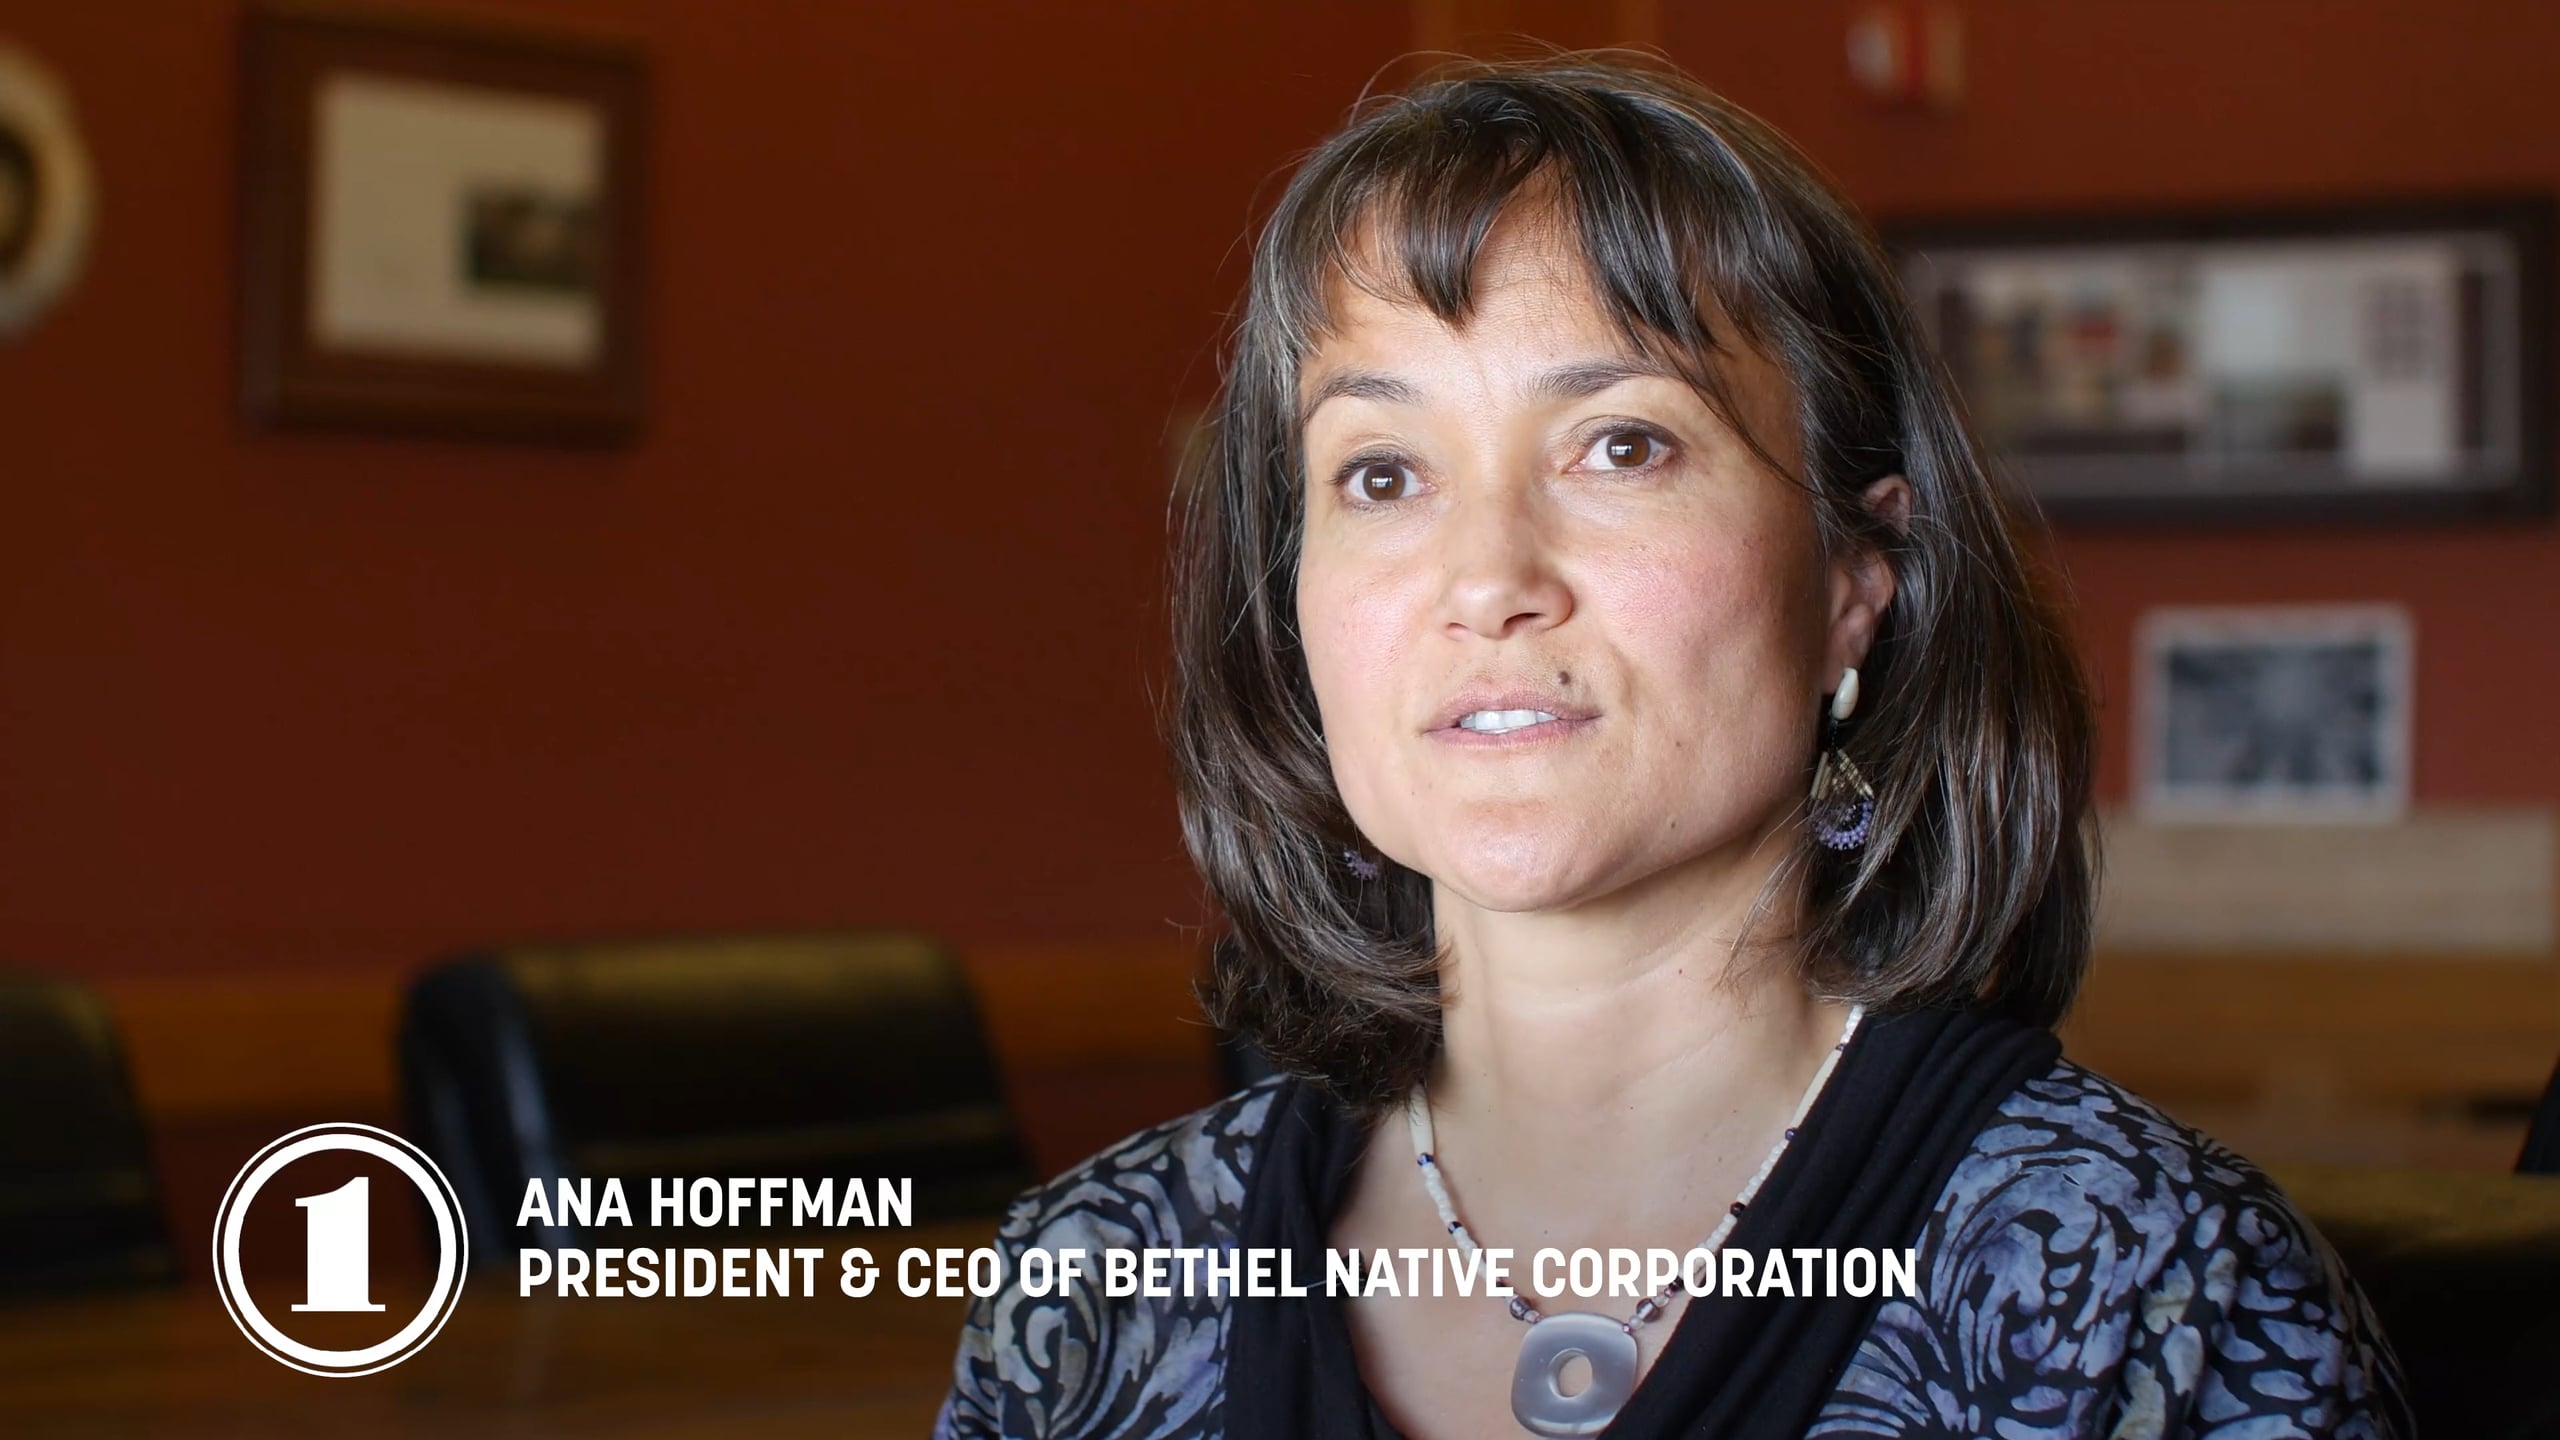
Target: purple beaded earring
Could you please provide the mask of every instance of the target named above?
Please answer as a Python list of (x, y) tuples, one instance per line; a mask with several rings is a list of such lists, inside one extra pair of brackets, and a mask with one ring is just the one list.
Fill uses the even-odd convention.
[(1871, 832), (1875, 806), (1873, 789), (1841, 745), (1841, 728), (1854, 712), (1860, 695), (1856, 669), (1846, 668), (1830, 703), (1825, 744), (1811, 789), (1810, 817), (1814, 839), (1831, 850), (1846, 852), (1864, 845)]
[(1375, 881), (1382, 873), (1382, 866), (1376, 861), (1365, 856), (1355, 849), (1346, 848), (1342, 852), (1343, 861), (1355, 876), (1364, 881)]

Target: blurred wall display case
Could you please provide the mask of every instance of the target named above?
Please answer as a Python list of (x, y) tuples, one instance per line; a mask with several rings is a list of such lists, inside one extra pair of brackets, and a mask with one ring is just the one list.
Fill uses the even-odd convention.
[(2058, 521), (2163, 522), (2455, 518), (2546, 513), (2552, 494), (2549, 412), (2554, 207), (2549, 195), (2266, 211), (1911, 219), (1881, 227), (1905, 284), (1984, 441)]

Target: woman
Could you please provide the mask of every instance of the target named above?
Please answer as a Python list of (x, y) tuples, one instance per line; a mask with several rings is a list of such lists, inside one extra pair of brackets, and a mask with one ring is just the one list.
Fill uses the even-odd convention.
[[(1185, 484), (1176, 549), (1177, 749), (1189, 846), (1234, 929), (1207, 998), (1288, 1074), (1128, 1140), (1015, 1203), (1004, 1248), (1284, 1248), (1301, 1280), (1324, 1274), (1323, 1251), (1514, 1251), (1521, 1295), (1108, 1298), (1097, 1285), (1039, 1297), (1018, 1284), (972, 1309), (939, 1433), (950, 1436), (1970, 1436), (2407, 1435), (2399, 1375), (2367, 1306), (2321, 1239), (2249, 1164), (2060, 1056), (2051, 1032), (2081, 981), (2090, 943), (2090, 701), (2024, 519), (1989, 478), (1886, 267), (1847, 207), (1775, 133), (1675, 75), (1586, 56), (1452, 73), (1371, 110), (1305, 162), (1262, 236), (1208, 462)], [(1646, 1291), (1637, 1299), (1533, 1296), (1526, 1257), (1547, 1246), (1738, 1255), (1915, 1250), (1914, 1294)]]

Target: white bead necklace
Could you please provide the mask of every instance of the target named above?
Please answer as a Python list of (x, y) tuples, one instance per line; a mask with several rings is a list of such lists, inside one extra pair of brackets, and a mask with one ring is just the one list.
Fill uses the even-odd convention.
[[(1621, 1321), (1593, 1311), (1569, 1311), (1546, 1316), (1518, 1294), (1509, 1300), (1510, 1315), (1530, 1326), (1515, 1369), (1511, 1400), (1515, 1418), (1532, 1433), (1549, 1436), (1591, 1435), (1605, 1428), (1633, 1393), (1640, 1369), (1635, 1330), (1658, 1317), (1681, 1288), (1677, 1279), (1639, 1302), (1630, 1318)], [(1863, 1006), (1852, 1007), (1839, 1039), (1812, 1078), (1777, 1142), (1700, 1248), (1715, 1254), (1782, 1158), (1848, 1046), (1864, 1014)], [(1434, 1132), (1427, 1091), (1418, 1085), (1405, 1103), (1405, 1115), (1423, 1181), (1442, 1222), (1463, 1256), (1473, 1259), (1480, 1246), (1457, 1213), (1436, 1162)], [(1560, 1380), (1567, 1363), (1578, 1356), (1590, 1364), (1590, 1383), (1573, 1395), (1564, 1394)]]

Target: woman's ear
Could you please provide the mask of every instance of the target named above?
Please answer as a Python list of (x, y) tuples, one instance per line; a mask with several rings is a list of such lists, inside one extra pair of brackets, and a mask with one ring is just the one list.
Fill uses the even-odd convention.
[(1907, 534), (1913, 499), (1911, 486), (1903, 475), (1896, 473), (1884, 476), (1871, 483), (1862, 494), (1862, 503), (1869, 512), (1885, 522), (1898, 534)]
[[(1831, 619), (1825, 669), (1826, 684), (1843, 669), (1863, 665), (1882, 617), (1893, 600), (1898, 578), (1883, 552), (1875, 546), (1859, 543), (1846, 547), (1831, 563)], [(1899, 535), (1908, 531), (1913, 495), (1906, 477), (1894, 473), (1870, 483), (1861, 496), (1865, 508)]]

